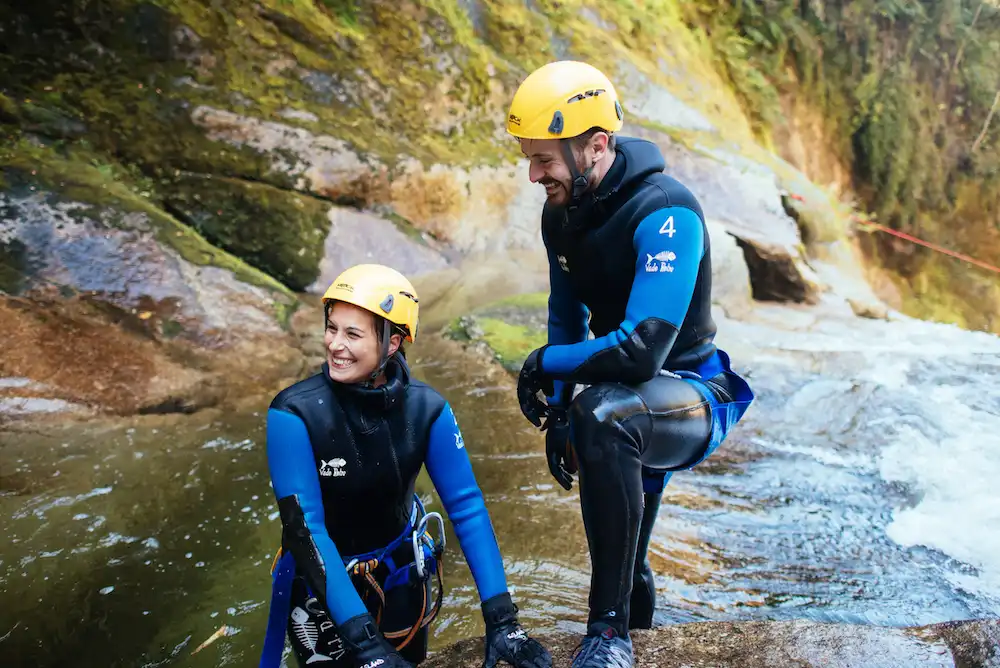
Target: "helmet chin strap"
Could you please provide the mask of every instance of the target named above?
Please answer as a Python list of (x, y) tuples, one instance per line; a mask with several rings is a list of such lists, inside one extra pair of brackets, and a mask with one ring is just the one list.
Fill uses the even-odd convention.
[(387, 319), (383, 319), (383, 330), (382, 343), (380, 353), (379, 363), (370, 375), (366, 384), (373, 387), (375, 382), (384, 371), (390, 357), (389, 352), (391, 333), (392, 335), (392, 325)]
[(561, 139), (560, 144), (562, 153), (572, 178), (572, 187), (568, 209), (573, 210), (578, 206), (583, 195), (586, 191), (589, 185), (589, 178), (596, 163), (591, 164), (588, 168), (581, 173), (577, 167), (575, 155), (572, 150), (570, 139)]

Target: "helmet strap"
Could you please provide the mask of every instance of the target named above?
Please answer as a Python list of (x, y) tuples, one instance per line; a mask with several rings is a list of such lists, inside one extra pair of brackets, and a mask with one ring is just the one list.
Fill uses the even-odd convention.
[(379, 363), (376, 368), (371, 374), (369, 380), (369, 384), (373, 385), (375, 381), (384, 371), (390, 356), (389, 354), (390, 340), (392, 333), (392, 325), (388, 319), (383, 318), (383, 329), (382, 342), (380, 354)]
[(589, 185), (589, 178), (594, 166), (592, 165), (582, 172), (577, 167), (575, 155), (572, 150), (571, 139), (562, 139), (560, 142), (562, 154), (572, 177), (572, 187), (568, 209), (573, 210), (578, 206), (582, 197), (586, 191)]

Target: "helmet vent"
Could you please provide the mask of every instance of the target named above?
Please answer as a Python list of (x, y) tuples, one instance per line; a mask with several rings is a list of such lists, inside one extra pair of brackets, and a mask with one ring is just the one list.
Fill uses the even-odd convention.
[(615, 109), (617, 116), (618, 120), (623, 120), (623, 110), (618, 100), (616, 100), (615, 103)]
[(570, 103), (583, 100), (589, 97), (595, 97), (601, 95), (607, 91), (603, 89), (595, 89), (580, 93), (568, 99), (567, 102)]
[(390, 313), (393, 307), (394, 301), (393, 295), (389, 294), (378, 306), (386, 313)]
[(410, 299), (415, 303), (419, 303), (419, 302), (418, 298), (414, 295), (406, 291), (401, 291), (398, 293)]
[(557, 110), (554, 114), (551, 122), (548, 128), (548, 132), (555, 135), (561, 134), (564, 128), (564, 121), (562, 113)]

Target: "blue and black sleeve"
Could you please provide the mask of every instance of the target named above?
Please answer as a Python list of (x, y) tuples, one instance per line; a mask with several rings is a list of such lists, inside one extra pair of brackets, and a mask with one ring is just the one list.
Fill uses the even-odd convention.
[(508, 590), (501, 556), (493, 528), (465, 448), (464, 441), (450, 406), (446, 403), (440, 415), (431, 426), (426, 466), (429, 474), (452, 524), (477, 586), (481, 601), (485, 601)]
[(283, 527), (283, 544), (291, 551), (299, 571), (303, 573), (307, 583), (337, 625), (367, 611), (345, 570), (341, 556), (327, 530), (318, 474), (306, 426), (298, 416), (283, 410), (270, 408), (267, 417), (267, 452), (270, 475)]
[(546, 348), (542, 356), (541, 367), (544, 373), (558, 380), (585, 383), (612, 382), (644, 382), (656, 375), (668, 356), (690, 304), (705, 246), (703, 222), (694, 211), (685, 207), (669, 207), (652, 212), (638, 226), (632, 239), (637, 256), (633, 283), (626, 308), (625, 319), (617, 329), (602, 337), (569, 345), (553, 345)]
[[(543, 225), (542, 237), (547, 251), (549, 266), (550, 292), (548, 300), (548, 341), (549, 346), (574, 344), (587, 340), (589, 311), (579, 300), (574, 297), (567, 272), (562, 269), (559, 258), (551, 248)], [(548, 398), (549, 404), (557, 406), (567, 406), (572, 396), (574, 383), (555, 379), (553, 396)]]

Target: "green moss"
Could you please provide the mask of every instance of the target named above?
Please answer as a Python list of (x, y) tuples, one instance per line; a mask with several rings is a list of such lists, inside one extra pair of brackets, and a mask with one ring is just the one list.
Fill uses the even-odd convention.
[(665, 135), (678, 144), (682, 145), (690, 152), (718, 161), (718, 157), (706, 149), (705, 147), (722, 148), (724, 142), (716, 135), (710, 132), (673, 127), (659, 122), (643, 118), (634, 118), (629, 121), (636, 125)]
[(291, 318), (301, 305), (299, 300), (285, 302), (279, 301), (275, 301), (275, 317), (280, 326), (286, 331), (291, 331)]
[(547, 31), (547, 22), (543, 17), (527, 8), (521, 0), (480, 0), (479, 4), (482, 10), (486, 41), (503, 57), (516, 63), (528, 71), (532, 70), (553, 59), (551, 55), (550, 38)]
[(539, 292), (514, 295), (479, 307), (474, 312), (451, 321), (443, 330), (444, 335), (455, 340), (466, 342), (482, 342), (492, 351), (495, 357), (504, 367), (513, 372), (518, 371), (529, 352), (547, 343), (547, 330), (546, 325), (548, 292)]
[(522, 325), (513, 325), (496, 318), (483, 317), (476, 320), (483, 333), (483, 340), (494, 352), (498, 360), (507, 368), (511, 370), (518, 370), (528, 354), (546, 343), (547, 337), (545, 332)]
[(276, 278), (293, 290), (302, 291), (316, 279), (324, 252), (324, 244), (330, 225), (327, 215), (330, 203), (297, 193), (278, 189), (265, 184), (222, 177), (183, 175), (170, 186), (165, 198), (168, 208), (213, 244), (241, 258), (251, 265)]
[(849, 213), (841, 204), (815, 186), (803, 188), (803, 183), (794, 191), (801, 199), (787, 195), (782, 196), (782, 202), (786, 211), (797, 223), (803, 243), (808, 247), (817, 244), (827, 244), (846, 238), (850, 226), (848, 217)]
[(547, 342), (547, 318), (548, 292), (538, 292), (515, 295), (483, 305), (470, 314), (454, 319), (443, 328), (443, 334), (450, 339), (464, 342), (485, 344), (501, 364), (510, 371), (517, 372), (528, 354)]
[[(28, 249), (18, 238), (7, 241), (0, 239), (0, 291), (13, 295), (18, 295), (25, 284), (25, 280), (29, 273), (29, 254)], [(0, 210), (0, 216), (4, 212)]]
[[(7, 172), (8, 179), (39, 190), (49, 191), (62, 200), (89, 204), (98, 210), (144, 214), (159, 242), (174, 249), (187, 261), (197, 265), (210, 265), (229, 270), (240, 280), (269, 290), (286, 299), (294, 299), (294, 295), (281, 284), (226, 252), (213, 246), (195, 231), (181, 223), (158, 207), (146, 196), (135, 190), (125, 178), (126, 171), (116, 165), (103, 162), (92, 152), (77, 146), (57, 148), (20, 140), (15, 143), (0, 145), (0, 170)], [(107, 219), (108, 224), (129, 225), (122, 215)]]
[(20, 117), (19, 106), (10, 98), (0, 92), (0, 122), (5, 123), (19, 123)]
[(410, 239), (422, 245), (428, 245), (424, 236), (425, 232), (423, 232), (415, 226), (412, 222), (400, 215), (394, 212), (381, 213), (382, 217), (388, 220), (401, 232)]
[(498, 307), (513, 307), (528, 310), (538, 310), (547, 309), (549, 294), (548, 292), (536, 292), (534, 293), (524, 293), (511, 296), (482, 307), (481, 311), (487, 312)]

